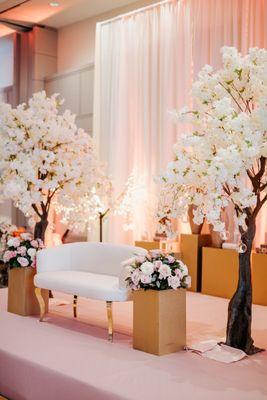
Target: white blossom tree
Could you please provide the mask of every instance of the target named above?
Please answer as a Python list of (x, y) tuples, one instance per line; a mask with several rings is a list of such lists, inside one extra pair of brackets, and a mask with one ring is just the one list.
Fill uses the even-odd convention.
[[(86, 229), (90, 229), (94, 225), (95, 221), (99, 220), (100, 242), (103, 238), (103, 223), (110, 214), (122, 217), (123, 221), (122, 227), (125, 231), (129, 231), (135, 229), (135, 214), (146, 201), (148, 208), (152, 206), (151, 197), (148, 200), (148, 193), (145, 184), (145, 176), (139, 176), (134, 169), (130, 175), (125, 184), (124, 188), (121, 193), (116, 196), (114, 187), (110, 178), (105, 173), (103, 164), (99, 169), (99, 181), (102, 185), (98, 188), (94, 188), (86, 193), (83, 197), (75, 201), (69, 196), (64, 196), (60, 202), (56, 201), (55, 210), (61, 217), (61, 222), (70, 229), (77, 232), (85, 232)], [(152, 216), (155, 217), (155, 211)]]
[(27, 104), (22, 104), (13, 109), (10, 104), (0, 103), (0, 200), (12, 199), (14, 203), (26, 216), (31, 224), (35, 224), (34, 236), (44, 240), (45, 232), (48, 225), (48, 217), (52, 200), (56, 194), (60, 197), (70, 195), (74, 201), (85, 193), (89, 188), (98, 186), (98, 162), (92, 138), (82, 130), (75, 125), (75, 115), (71, 114), (68, 110), (60, 114), (59, 109), (63, 101), (56, 94), (49, 98), (44, 91), (33, 95)]
[(201, 224), (204, 218), (223, 234), (226, 228), (221, 220), (221, 212), (232, 202), (237, 218), (241, 238), (239, 252), (239, 279), (237, 289), (229, 304), (226, 343), (230, 346), (244, 350), (249, 355), (259, 350), (253, 346), (251, 330), (252, 289), (250, 257), (256, 230), (256, 219), (262, 207), (266, 206), (267, 196), (267, 50), (254, 48), (245, 56), (241, 56), (235, 48), (222, 47), (223, 68), (215, 72), (211, 66), (206, 65), (200, 72), (197, 80), (193, 85), (194, 110), (184, 109), (179, 112), (172, 112), (180, 122), (190, 123), (194, 130), (182, 136), (175, 146), (175, 158), (168, 166), (166, 172), (161, 178), (163, 184), (160, 201), (159, 218), (163, 230), (170, 234), (172, 229), (171, 219), (179, 217), (186, 213), (189, 205), (194, 204), (194, 223)]

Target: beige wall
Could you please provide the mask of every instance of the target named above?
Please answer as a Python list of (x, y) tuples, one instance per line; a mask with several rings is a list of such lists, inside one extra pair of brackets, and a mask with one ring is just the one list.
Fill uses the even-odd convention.
[(0, 66), (0, 89), (3, 88), (10, 86), (13, 84), (13, 74), (14, 64), (13, 59), (14, 61), (13, 46), (13, 35), (7, 35), (9, 36), (1, 37), (0, 40), (0, 61), (1, 59)]
[(48, 95), (52, 95), (54, 93), (59, 93), (65, 100), (63, 108), (65, 109), (69, 109), (77, 115), (76, 121), (78, 126), (84, 129), (91, 134), (92, 130), (93, 104), (93, 84), (94, 64), (87, 64), (82, 67), (66, 71), (62, 73), (52, 75), (52, 76), (46, 79), (45, 84), (45, 88)]
[(116, 9), (110, 12), (102, 14), (93, 18), (90, 18), (62, 28), (58, 32), (58, 72), (68, 69), (76, 68), (92, 62), (94, 61), (95, 33), (96, 23), (145, 6), (158, 2), (160, 0), (140, 0), (130, 5)]

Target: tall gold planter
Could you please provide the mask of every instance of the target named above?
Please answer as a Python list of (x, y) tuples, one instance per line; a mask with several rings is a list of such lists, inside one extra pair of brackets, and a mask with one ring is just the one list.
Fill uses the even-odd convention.
[[(34, 285), (33, 281), (35, 273), (35, 269), (31, 267), (24, 268), (17, 268), (9, 270), (8, 297), (8, 312), (14, 313), (22, 316), (39, 315), (40, 312), (39, 305), (34, 292)], [(42, 290), (42, 294), (45, 301), (46, 311), (48, 311), (49, 291), (47, 290)]]
[(252, 253), (252, 268), (253, 290), (253, 303), (261, 305), (267, 306), (267, 254)]
[(133, 348), (156, 355), (162, 355), (179, 351), (185, 347), (186, 343), (186, 289), (178, 289), (176, 290), (170, 289), (161, 291), (151, 290), (142, 290), (134, 291), (133, 298), (134, 302), (133, 321)]
[(191, 287), (189, 290), (196, 292), (201, 292), (202, 270), (202, 247), (211, 245), (211, 236), (208, 234), (181, 234), (181, 240), (180, 244), (181, 258), (183, 262), (187, 265), (189, 272), (190, 277), (191, 275)]
[(239, 265), (238, 256), (238, 252), (235, 250), (229, 249), (207, 248), (203, 248), (202, 282), (202, 293), (215, 296), (227, 298), (231, 298), (235, 292), (237, 287), (238, 279), (238, 269)]

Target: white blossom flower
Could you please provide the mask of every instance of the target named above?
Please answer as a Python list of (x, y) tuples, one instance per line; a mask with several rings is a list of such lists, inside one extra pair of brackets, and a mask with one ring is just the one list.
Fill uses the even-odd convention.
[(147, 261), (143, 263), (140, 268), (143, 274), (146, 275), (151, 275), (154, 271), (154, 264), (148, 261)]

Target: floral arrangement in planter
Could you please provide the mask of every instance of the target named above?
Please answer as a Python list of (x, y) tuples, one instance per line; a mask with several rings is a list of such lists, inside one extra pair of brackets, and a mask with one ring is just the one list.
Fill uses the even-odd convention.
[(13, 225), (8, 217), (0, 215), (0, 287), (6, 287), (8, 283), (8, 272), (7, 267), (4, 262), (3, 259), (3, 254), (5, 251), (7, 240), (7, 239), (10, 235), (14, 235), (14, 233), (18, 230), (17, 226)]
[(131, 289), (136, 290), (142, 289), (146, 290), (150, 289), (155, 290), (160, 290), (184, 288), (190, 287), (191, 283), (191, 279), (188, 273), (188, 268), (182, 261), (178, 260), (171, 254), (164, 253), (159, 250), (152, 250), (144, 256), (137, 256), (130, 260), (126, 267), (128, 269), (128, 273), (126, 279), (127, 284)]
[(44, 245), (41, 239), (34, 239), (30, 233), (21, 233), (20, 236), (14, 237), (10, 236), (7, 241), (5, 250), (3, 254), (3, 261), (9, 264), (10, 269), (15, 268), (36, 267), (36, 252), (44, 248)]

